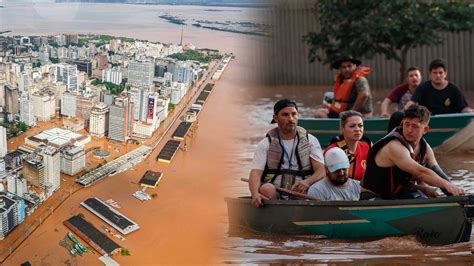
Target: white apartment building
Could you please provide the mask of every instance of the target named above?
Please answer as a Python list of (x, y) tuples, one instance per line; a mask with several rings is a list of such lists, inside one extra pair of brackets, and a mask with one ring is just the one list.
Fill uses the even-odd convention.
[(108, 130), (109, 120), (108, 122), (109, 116), (109, 108), (107, 104), (101, 102), (92, 108), (90, 116), (89, 133), (91, 135), (99, 137), (104, 137), (106, 134)]
[(106, 69), (102, 70), (102, 80), (108, 82), (110, 82), (118, 85), (121, 84), (122, 80), (122, 74), (121, 70), (116, 68), (111, 68), (113, 69)]
[(20, 101), (20, 121), (25, 123), (26, 125), (30, 127), (34, 127), (36, 124), (36, 119), (34, 114), (33, 105), (32, 101), (29, 100), (25, 98), (21, 98)]
[(85, 157), (85, 152), (83, 148), (75, 146), (68, 146), (61, 154), (61, 172), (68, 175), (72, 176), (75, 175), (85, 169), (86, 161)]
[(48, 121), (55, 116), (55, 108), (56, 106), (55, 97), (53, 93), (41, 92), (35, 92), (32, 96), (34, 115), (39, 121)]

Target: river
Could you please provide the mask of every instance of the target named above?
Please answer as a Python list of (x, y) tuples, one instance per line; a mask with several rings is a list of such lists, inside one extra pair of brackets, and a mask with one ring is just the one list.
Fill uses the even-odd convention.
[[(260, 43), (265, 37), (247, 35), (173, 24), (157, 17), (161, 14), (168, 14), (191, 20), (204, 19), (220, 21), (258, 22), (258, 9), (246, 8), (216, 8), (222, 12), (206, 11), (210, 8), (193, 6), (157, 6), (106, 4), (69, 4), (5, 4), (5, 8), (0, 9), (0, 31), (12, 30), (11, 35), (35, 35), (65, 33), (99, 33), (165, 42), (180, 42), (182, 28), (184, 33), (183, 43), (189, 42), (199, 47), (217, 48), (225, 52), (233, 52), (236, 57), (218, 84), (219, 89), (232, 91), (238, 95), (227, 102), (238, 105), (238, 110), (228, 117), (234, 127), (233, 132), (233, 147), (227, 157), (228, 171), (221, 174), (225, 179), (224, 190), (226, 197), (249, 196), (247, 186), (239, 179), (248, 175), (250, 162), (256, 145), (270, 127), (273, 103), (282, 97), (295, 99), (299, 103), (302, 116), (310, 116), (313, 110), (321, 101), (322, 92), (329, 88), (299, 87), (289, 87), (285, 86), (269, 87), (258, 85), (257, 52)], [(223, 201), (216, 204), (219, 211), (219, 217), (215, 227), (220, 234), (216, 247), (221, 262), (242, 264), (243, 263), (353, 263), (364, 264), (393, 263), (404, 264), (408, 263), (443, 264), (450, 262), (472, 265), (471, 250), (474, 242), (438, 247), (426, 247), (411, 238), (389, 238), (368, 242), (357, 242), (301, 239), (289, 237), (264, 236), (247, 233), (231, 237), (227, 233), (227, 213)], [(474, 174), (474, 155), (470, 154), (437, 155), (439, 163), (453, 179), (455, 183), (463, 187), (470, 192), (474, 192), (471, 185)], [(387, 92), (374, 90), (375, 102), (380, 101)], [(472, 107), (473, 97), (471, 92), (468, 96)], [(207, 152), (212, 153), (215, 147), (208, 147)], [(57, 220), (60, 224), (61, 218), (50, 217)], [(379, 110), (379, 104), (374, 109)]]

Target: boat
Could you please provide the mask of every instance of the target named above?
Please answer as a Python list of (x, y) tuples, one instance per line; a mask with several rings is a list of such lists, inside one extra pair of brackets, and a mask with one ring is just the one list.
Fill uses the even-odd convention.
[[(430, 128), (425, 138), (432, 147), (441, 152), (464, 151), (474, 149), (474, 113), (459, 113), (455, 114), (451, 114), (435, 115), (431, 117), (429, 125)], [(330, 140), (340, 134), (340, 120), (336, 118), (300, 118), (298, 121), (299, 126), (303, 127), (310, 133), (316, 136), (323, 147), (327, 146)], [(364, 120), (364, 134), (370, 138), (374, 143), (387, 134), (388, 118), (368, 118)]]
[(226, 198), (229, 221), (229, 233), (233, 234), (242, 230), (265, 233), (310, 237), (316, 239), (322, 239), (373, 240), (393, 236), (404, 236), (413, 235), (422, 243), (430, 245), (444, 245), (469, 241), (472, 227), (471, 221), (474, 216), (474, 195), (457, 196), (423, 199), (393, 200), (359, 201), (330, 201), (326, 202), (305, 200), (267, 200), (262, 208), (254, 208), (251, 204), (251, 197), (233, 198)]

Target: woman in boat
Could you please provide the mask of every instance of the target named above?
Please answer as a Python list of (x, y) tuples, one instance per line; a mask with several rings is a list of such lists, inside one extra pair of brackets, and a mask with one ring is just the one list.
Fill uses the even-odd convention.
[(330, 149), (334, 147), (339, 147), (345, 152), (350, 162), (349, 177), (360, 181), (365, 173), (367, 159), (369, 151), (372, 145), (372, 143), (368, 137), (364, 136), (364, 126), (361, 112), (353, 111), (354, 110), (348, 110), (340, 113), (340, 125), (342, 134), (331, 140), (324, 152), (325, 153)]

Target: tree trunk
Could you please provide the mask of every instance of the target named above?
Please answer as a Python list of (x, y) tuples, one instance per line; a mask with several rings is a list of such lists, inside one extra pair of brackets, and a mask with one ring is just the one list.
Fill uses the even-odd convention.
[(404, 46), (401, 51), (400, 59), (399, 64), (400, 62), (400, 81), (399, 83), (401, 84), (405, 82), (406, 75), (405, 70), (406, 64), (406, 60), (407, 54), (410, 48), (410, 45), (406, 45), (408, 46)]

